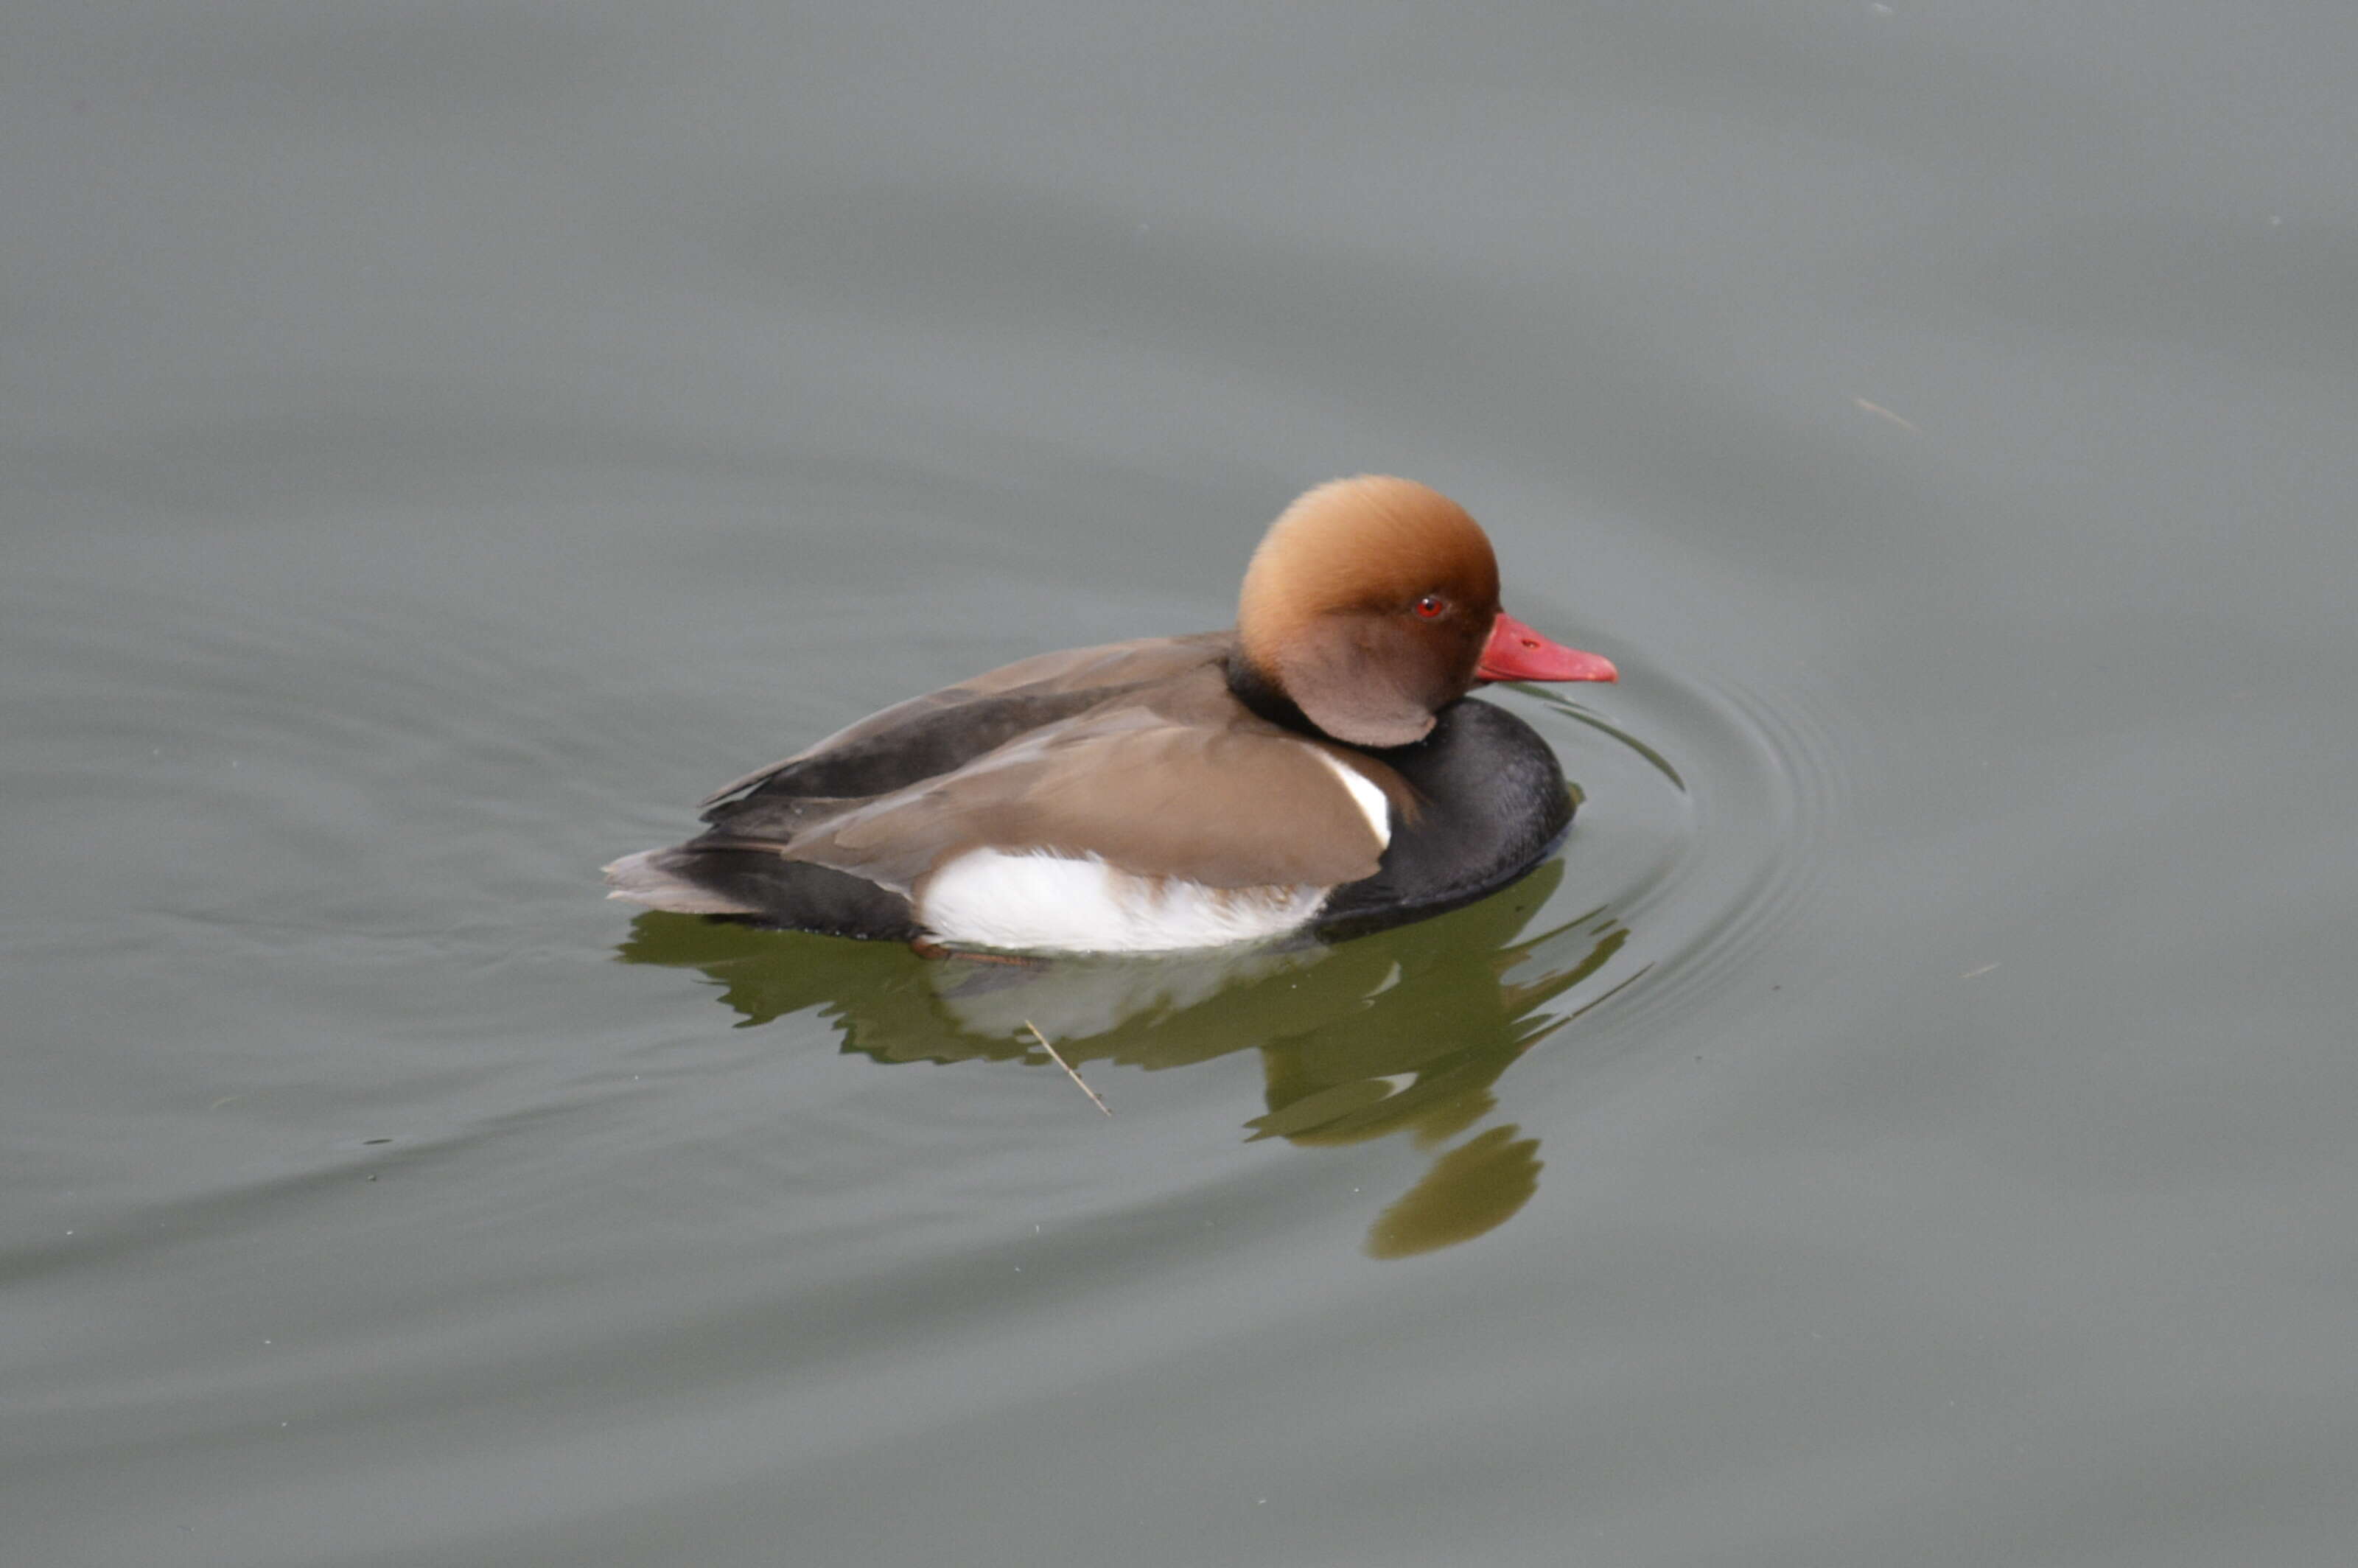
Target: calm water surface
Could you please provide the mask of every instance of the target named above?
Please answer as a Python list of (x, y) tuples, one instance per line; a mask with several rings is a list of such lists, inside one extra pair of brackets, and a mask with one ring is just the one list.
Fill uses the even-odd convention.
[[(2358, 192), (2353, 17), (2334, 6), (1607, 6), (1483, 16), (1397, 7), (438, 7), (35, 5), (0, 27), (0, 1557), (30, 1564), (994, 1563), (2331, 1564), (2358, 1539), (2358, 849), (2345, 794), (2358, 758)], [(1618, 687), (1500, 693), (1552, 742), (1588, 803), (1559, 859), (1486, 904), (1333, 948), (1002, 968), (631, 911), (601, 898), (600, 861), (683, 836), (706, 789), (887, 702), (1040, 649), (1221, 625), (1260, 527), (1301, 487), (1364, 469), (1410, 473), (1459, 496), (1492, 530), (1517, 614), (1621, 665)], [(1029, 1032), (1045, 1033), (1116, 1112), (1101, 1117)]]

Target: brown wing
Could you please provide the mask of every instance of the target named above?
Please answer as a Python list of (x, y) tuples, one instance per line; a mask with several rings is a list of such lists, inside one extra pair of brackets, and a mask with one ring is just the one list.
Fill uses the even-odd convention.
[(1223, 660), (1232, 643), (1231, 633), (1213, 633), (1176, 638), (1147, 639), (1035, 655), (932, 693), (893, 705), (836, 733), (798, 753), (738, 778), (703, 799), (707, 818), (727, 830), (756, 834), (807, 814), (792, 808), (756, 815), (779, 816), (779, 825), (742, 820), (724, 802), (744, 794), (842, 800), (882, 795), (951, 771), (1032, 730), (1072, 716), (1123, 691), (1174, 679)]
[(1119, 707), (1043, 728), (945, 777), (875, 800), (796, 837), (783, 851), (790, 858), (825, 864), (907, 892), (948, 858), (979, 848), (1098, 856), (1117, 869), (1142, 876), (1174, 877), (1221, 888), (1272, 884), (1327, 886), (1374, 875), (1385, 845), (1315, 744), (1254, 719), (1209, 726), (1144, 707)]

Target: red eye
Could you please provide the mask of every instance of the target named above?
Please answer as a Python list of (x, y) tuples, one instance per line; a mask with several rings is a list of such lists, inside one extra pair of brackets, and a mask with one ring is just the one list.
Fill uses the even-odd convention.
[(1416, 601), (1413, 607), (1414, 613), (1422, 619), (1432, 620), (1440, 616), (1446, 608), (1446, 601), (1437, 595), (1425, 595)]

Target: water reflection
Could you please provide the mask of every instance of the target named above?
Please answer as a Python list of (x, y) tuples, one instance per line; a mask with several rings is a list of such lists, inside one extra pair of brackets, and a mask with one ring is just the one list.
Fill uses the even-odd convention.
[(1498, 1108), (1494, 1087), (1514, 1060), (1636, 975), (1568, 1007), (1552, 1005), (1599, 974), (1628, 940), (1628, 929), (1602, 909), (1525, 937), (1521, 932), (1563, 874), (1553, 861), (1522, 882), (1483, 903), (1434, 920), (1332, 946), (1163, 957), (1066, 957), (1026, 968), (961, 958), (925, 961), (900, 946), (762, 931), (694, 916), (643, 912), (618, 952), (622, 961), (702, 969), (746, 1027), (811, 1010), (834, 1022), (847, 1048), (885, 1062), (1047, 1061), (1025, 1024), (1039, 1028), (1077, 1068), (1094, 1061), (1161, 1071), (1251, 1049), (1261, 1054), (1267, 1111), (1246, 1124), (1251, 1139), (1282, 1138), (1302, 1147), (1347, 1144), (1400, 1133), (1436, 1153), (1425, 1175), (1381, 1213), (1365, 1242), (1370, 1255), (1401, 1258), (1483, 1235), (1513, 1216), (1537, 1189), (1539, 1141), (1503, 1122), (1444, 1149)]

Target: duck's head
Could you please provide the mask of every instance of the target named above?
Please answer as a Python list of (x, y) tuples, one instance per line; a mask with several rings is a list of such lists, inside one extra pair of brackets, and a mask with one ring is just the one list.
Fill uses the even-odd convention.
[(1401, 478), (1366, 475), (1324, 483), (1299, 497), (1273, 523), (1253, 557), (1243, 581), (1238, 618), (1238, 652), (1249, 681), (1282, 695), (1322, 732), (1350, 744), (1376, 749), (1413, 743), (1429, 732), (1438, 711), (1484, 680), (1615, 680), (1617, 674), (1609, 660), (1552, 642), (1500, 610), (1497, 560), (1484, 531), (1462, 507), (1430, 488)]

